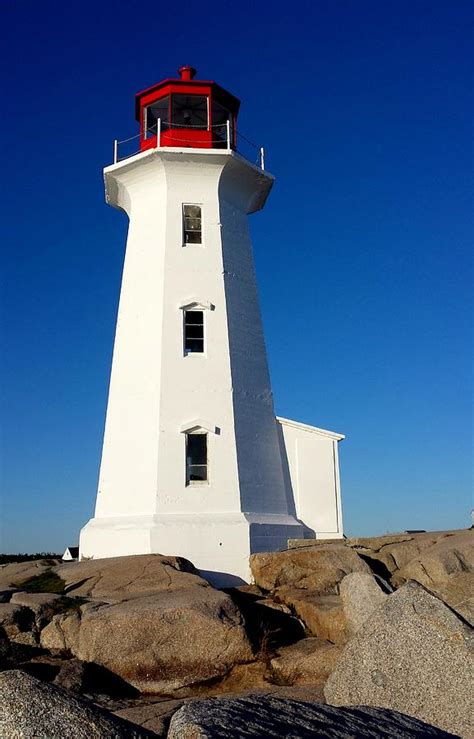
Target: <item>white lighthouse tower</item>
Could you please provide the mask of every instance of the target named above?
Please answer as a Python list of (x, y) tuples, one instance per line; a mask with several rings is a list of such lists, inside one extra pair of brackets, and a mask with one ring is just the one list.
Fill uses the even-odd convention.
[[(107, 203), (126, 212), (130, 221), (120, 299), (95, 516), (81, 531), (80, 556), (96, 558), (153, 552), (185, 556), (217, 582), (232, 575), (247, 581), (249, 554), (286, 548), (288, 539), (306, 536), (342, 536), (337, 448), (341, 435), (275, 418), (248, 226), (248, 215), (263, 208), (274, 178), (236, 153), (236, 127), (239, 101), (214, 82), (196, 80), (192, 67), (182, 67), (179, 79), (165, 80), (135, 96), (140, 127), (140, 152), (104, 169)], [(325, 460), (315, 479), (313, 509), (322, 524), (300, 520), (300, 509), (308, 508), (308, 493), (296, 490), (302, 470), (297, 451), (299, 437), (310, 438), (308, 464), (314, 465), (316, 441)], [(330, 463), (329, 484), (321, 483), (327, 459)]]

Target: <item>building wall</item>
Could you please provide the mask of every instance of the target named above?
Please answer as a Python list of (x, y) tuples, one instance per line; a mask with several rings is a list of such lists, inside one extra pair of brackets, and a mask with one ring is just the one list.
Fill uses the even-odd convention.
[(338, 444), (344, 437), (338, 434), (278, 417), (277, 421), (286, 486), (294, 502), (295, 517), (305, 525), (305, 538), (339, 538), (343, 536), (343, 532), (338, 455)]

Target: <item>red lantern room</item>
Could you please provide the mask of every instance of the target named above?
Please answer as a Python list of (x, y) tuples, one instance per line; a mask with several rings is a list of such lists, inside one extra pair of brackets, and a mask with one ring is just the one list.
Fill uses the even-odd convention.
[(236, 148), (236, 122), (240, 101), (213, 81), (194, 80), (196, 70), (189, 66), (184, 66), (179, 69), (180, 78), (164, 80), (136, 94), (136, 117), (140, 124), (140, 146), (142, 150), (158, 146), (205, 148)]

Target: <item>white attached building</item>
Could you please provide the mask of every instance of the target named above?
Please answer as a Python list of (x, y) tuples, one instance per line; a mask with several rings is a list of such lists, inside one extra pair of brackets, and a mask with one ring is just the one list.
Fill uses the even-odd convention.
[(116, 332), (102, 458), (95, 515), (80, 532), (80, 555), (95, 558), (155, 552), (185, 556), (217, 583), (249, 578), (248, 558), (252, 552), (286, 549), (288, 537), (342, 537), (342, 526), (337, 445), (343, 436), (275, 417), (261, 320), (247, 215), (263, 208), (273, 183), (273, 176), (236, 153), (236, 120), (239, 102), (215, 83), (195, 80), (193, 68), (183, 67), (178, 80), (166, 80), (136, 95), (141, 151), (104, 169), (107, 203), (128, 213), (130, 221)]

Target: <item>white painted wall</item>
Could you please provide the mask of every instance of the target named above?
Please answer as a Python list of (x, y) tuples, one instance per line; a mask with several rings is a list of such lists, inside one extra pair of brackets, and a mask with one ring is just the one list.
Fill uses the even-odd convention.
[[(263, 206), (274, 179), (230, 151), (167, 148), (145, 152), (105, 169), (107, 202), (129, 214), (130, 221), (118, 316), (95, 516), (80, 533), (81, 556), (103, 557), (152, 551), (189, 557), (199, 569), (227, 572), (248, 579), (248, 555), (255, 550), (285, 548), (287, 539), (302, 536), (302, 529), (291, 513), (284, 477), (263, 336), (247, 215)], [(198, 420), (216, 431), (208, 434), (210, 469), (208, 485), (185, 486), (185, 436), (183, 431)], [(205, 310), (205, 355), (183, 355), (182, 308), (192, 302), (212, 306)], [(203, 219), (203, 244), (182, 246), (182, 203), (201, 204)]]
[(294, 515), (305, 524), (305, 538), (341, 538), (343, 534), (342, 512), (340, 486), (338, 454), (338, 443), (344, 439), (343, 435), (303, 424), (283, 418), (277, 417), (283, 464), (287, 488), (294, 501)]

